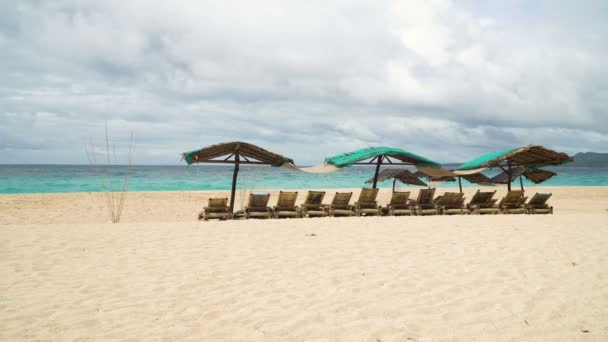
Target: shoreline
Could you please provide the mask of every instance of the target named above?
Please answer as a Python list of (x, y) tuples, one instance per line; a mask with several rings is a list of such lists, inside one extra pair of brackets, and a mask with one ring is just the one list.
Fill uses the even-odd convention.
[[(355, 190), (360, 188), (346, 188), (340, 187), (334, 188), (330, 187), (312, 188), (308, 187), (302, 188), (294, 188), (283, 187), (279, 188), (272, 188), (254, 189), (253, 191), (291, 191), (326, 190), (331, 191), (350, 190)], [(163, 193), (192, 192), (225, 192), (230, 193), (230, 188), (225, 189), (183, 190), (129, 190), (128, 193)], [(20, 193), (0, 193), (0, 196), (23, 195), (45, 195), (84, 194), (88, 194), (105, 193), (102, 191), (72, 191), (70, 192), (36, 192)], [(541, 188), (545, 189), (556, 188), (573, 188), (580, 187), (585, 188), (604, 187), (608, 188), (608, 185), (525, 185), (523, 190), (532, 189), (537, 189)], [(503, 186), (491, 187), (468, 185), (463, 184), (463, 189), (479, 189), (482, 191), (491, 191), (501, 189)], [(448, 191), (459, 190), (458, 186), (444, 186), (440, 185), (436, 187), (439, 191), (447, 190)], [(422, 187), (411, 188), (403, 187), (398, 187), (398, 191), (409, 191), (414, 192)], [(380, 190), (387, 189), (392, 190), (392, 186), (385, 186), (377, 185)], [(512, 186), (513, 190), (519, 189), (519, 185), (515, 181)], [(506, 190), (506, 185), (504, 187)]]

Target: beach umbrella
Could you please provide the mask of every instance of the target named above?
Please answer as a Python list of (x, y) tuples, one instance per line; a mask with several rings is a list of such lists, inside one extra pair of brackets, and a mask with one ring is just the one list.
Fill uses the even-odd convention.
[[(517, 167), (512, 169), (511, 178), (511, 182), (518, 178), (520, 182), (520, 187), (523, 191), (523, 184), (522, 177), (525, 177), (530, 180), (536, 184), (539, 184), (551, 178), (557, 173), (549, 171), (540, 169), (523, 167)], [(502, 184), (506, 184), (509, 180), (509, 176), (506, 172), (502, 172), (490, 180), (494, 183)]]
[(396, 148), (381, 146), (383, 147), (370, 147), (346, 153), (339, 154), (325, 159), (326, 165), (330, 165), (335, 168), (341, 168), (356, 165), (376, 165), (372, 187), (376, 188), (378, 178), (381, 165), (385, 163), (388, 165), (414, 165), (420, 170), (432, 173), (443, 173), (442, 170), (447, 171), (441, 168), (441, 164), (426, 158), (404, 150)]
[(243, 142), (227, 142), (206, 147), (201, 149), (183, 153), (182, 156), (188, 165), (195, 163), (207, 163), (234, 164), (234, 168), (232, 182), (230, 204), (230, 209), (233, 213), (237, 178), (239, 170), (239, 165), (243, 164), (260, 165), (269, 165), (277, 167), (289, 166), (293, 167), (293, 160), (283, 156), (266, 150), (255, 145)]
[(558, 175), (556, 173), (551, 171), (539, 169), (528, 169), (523, 175), (529, 180), (536, 184), (539, 184), (551, 178), (556, 175)]
[(422, 177), (426, 178), (430, 181), (435, 183), (448, 182), (455, 182), (457, 177), (458, 179), (460, 193), (463, 193), (462, 186), (462, 178), (463, 178), (472, 183), (485, 186), (494, 186), (495, 184), (491, 182), (490, 178), (481, 173), (477, 173), (465, 175), (447, 176), (433, 177), (427, 175), (419, 171), (413, 174), (418, 177)]
[(464, 175), (482, 172), (484, 170), (490, 168), (500, 168), (506, 175), (506, 183), (510, 192), (511, 188), (511, 183), (517, 176), (513, 171), (519, 167), (527, 168), (532, 167), (538, 167), (546, 165), (558, 165), (569, 162), (574, 161), (574, 158), (567, 155), (566, 153), (554, 151), (538, 145), (525, 146), (527, 147), (512, 148), (496, 152), (486, 154), (459, 166), (452, 172), (456, 175)]
[[(402, 183), (421, 186), (429, 186), (418, 178), (415, 174), (410, 171), (406, 169), (385, 169), (378, 174), (377, 181), (383, 182), (389, 179), (393, 179), (393, 192), (395, 191), (396, 181), (398, 180), (402, 182)], [(375, 182), (373, 177), (366, 181), (366, 183), (371, 183)]]
[(507, 184), (512, 182), (519, 178), (520, 182), (520, 187), (523, 191), (523, 182), (521, 178), (521, 177), (524, 173), (526, 169), (525, 167), (515, 167), (511, 169), (511, 171), (510, 175), (504, 171), (495, 176), (491, 178), (491, 181), (497, 184)]

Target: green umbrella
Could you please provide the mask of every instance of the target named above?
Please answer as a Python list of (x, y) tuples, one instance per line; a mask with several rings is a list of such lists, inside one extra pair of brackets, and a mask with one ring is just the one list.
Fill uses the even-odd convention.
[(333, 165), (339, 168), (355, 165), (376, 165), (373, 181), (373, 188), (376, 188), (380, 168), (383, 163), (390, 165), (413, 165), (422, 167), (441, 168), (441, 164), (426, 158), (401, 149), (381, 146), (382, 147), (370, 147), (346, 153), (339, 154), (325, 159), (326, 163)]

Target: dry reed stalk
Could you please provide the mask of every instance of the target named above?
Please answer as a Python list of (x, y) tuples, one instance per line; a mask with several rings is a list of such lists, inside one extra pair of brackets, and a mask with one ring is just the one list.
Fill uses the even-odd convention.
[(85, 145), (86, 154), (90, 164), (93, 168), (100, 183), (107, 209), (111, 219), (112, 223), (118, 223), (124, 211), (128, 189), (128, 183), (132, 165), (134, 151), (133, 136), (132, 132), (130, 136), (130, 141), (124, 175), (122, 181), (122, 186), (115, 190), (115, 181), (112, 168), (113, 165), (112, 160), (113, 158), (116, 165), (116, 152), (115, 145), (110, 151), (110, 144), (108, 131), (106, 122), (105, 131), (105, 155), (107, 162), (103, 169), (97, 161), (95, 146), (91, 138), (89, 145)]

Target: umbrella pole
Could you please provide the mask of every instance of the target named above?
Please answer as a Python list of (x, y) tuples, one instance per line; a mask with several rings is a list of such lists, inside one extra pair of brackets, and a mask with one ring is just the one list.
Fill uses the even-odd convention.
[(508, 184), (508, 191), (511, 191), (511, 180), (512, 182), (511, 175), (511, 162), (509, 159), (508, 163), (508, 167), (507, 171), (508, 179), (507, 186)]
[(520, 183), (520, 187), (523, 193), (524, 190), (522, 177), (520, 175), (519, 179)]
[(395, 192), (395, 190), (397, 178), (394, 178), (393, 183), (393, 192)]
[(459, 187), (460, 192), (461, 194), (463, 193), (462, 188), (462, 184), (461, 177), (458, 177)]
[(239, 170), (239, 164), (240, 160), (238, 151), (235, 154), (235, 165), (233, 174), (232, 185), (230, 201), (230, 212), (234, 214), (234, 206), (237, 178)]
[(375, 173), (374, 177), (373, 184), (372, 188), (376, 188), (377, 182), (378, 177), (381, 164), (384, 157), (384, 155), (382, 155), (378, 157), (377, 165), (376, 166)]

